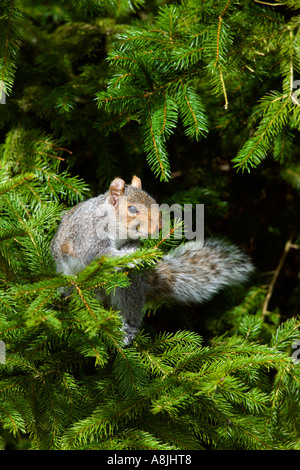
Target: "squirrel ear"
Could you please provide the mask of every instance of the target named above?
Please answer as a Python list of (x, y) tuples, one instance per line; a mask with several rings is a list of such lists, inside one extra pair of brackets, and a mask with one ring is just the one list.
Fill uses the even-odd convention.
[(134, 175), (132, 179), (131, 185), (139, 189), (142, 189), (142, 186), (141, 179)]
[(109, 190), (109, 200), (112, 205), (116, 205), (119, 201), (119, 197), (123, 195), (125, 187), (125, 182), (120, 178), (116, 178), (111, 182)]

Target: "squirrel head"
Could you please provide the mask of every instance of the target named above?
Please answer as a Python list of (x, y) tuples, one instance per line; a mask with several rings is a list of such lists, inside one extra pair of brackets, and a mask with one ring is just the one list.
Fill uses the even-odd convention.
[(133, 176), (132, 181), (130, 185), (126, 185), (124, 181), (120, 178), (116, 178), (111, 182), (108, 194), (108, 200), (116, 212), (118, 224), (119, 235), (124, 239), (131, 239), (146, 238), (150, 235), (153, 236), (158, 233), (162, 225), (162, 220), (158, 205), (153, 198), (148, 195), (142, 188), (141, 180), (137, 176)]

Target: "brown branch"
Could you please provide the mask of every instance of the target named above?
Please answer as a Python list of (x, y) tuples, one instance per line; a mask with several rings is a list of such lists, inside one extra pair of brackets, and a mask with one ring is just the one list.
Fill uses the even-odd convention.
[(273, 275), (272, 281), (271, 282), (268, 288), (268, 290), (263, 306), (262, 310), (262, 314), (263, 316), (267, 314), (268, 310), (268, 306), (273, 293), (276, 282), (283, 266), (286, 259), (287, 255), (291, 248), (298, 248), (298, 246), (293, 244), (292, 245), (292, 241), (293, 235), (292, 235), (285, 245), (284, 251), (281, 257), (277, 267)]
[(277, 3), (277, 4), (265, 2), (258, 0), (253, 0), (257, 3), (259, 3), (265, 5), (277, 7), (275, 6), (282, 6), (286, 4), (282, 3)]
[(228, 1), (224, 9), (221, 13), (219, 17), (218, 31), (217, 34), (217, 50), (215, 65), (215, 67), (218, 62), (219, 58), (219, 50), (220, 40), (221, 28), (223, 20), (223, 18), (226, 13), (227, 9), (228, 9), (231, 2), (231, 0), (228, 0)]

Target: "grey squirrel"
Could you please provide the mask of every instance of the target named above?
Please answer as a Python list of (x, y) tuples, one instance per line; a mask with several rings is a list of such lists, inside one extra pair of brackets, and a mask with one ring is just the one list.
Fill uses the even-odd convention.
[[(56, 263), (56, 272), (74, 276), (94, 260), (104, 255), (120, 256), (132, 253), (139, 248), (139, 238), (155, 234), (161, 227), (162, 222), (158, 204), (142, 188), (141, 180), (134, 176), (129, 186), (120, 178), (115, 178), (106, 193), (80, 203), (65, 213), (51, 244), (51, 250)], [(246, 281), (253, 268), (248, 256), (234, 246), (218, 240), (208, 240), (203, 243), (198, 241), (192, 241), (180, 245), (162, 258), (154, 268), (142, 274), (134, 271), (128, 288), (117, 288), (114, 294), (110, 294), (108, 299), (111, 306), (120, 312), (123, 318), (126, 335), (124, 341), (128, 345), (135, 336), (141, 324), (143, 307), (147, 302), (157, 299), (161, 300), (166, 299), (182, 304), (202, 303), (227, 286)]]

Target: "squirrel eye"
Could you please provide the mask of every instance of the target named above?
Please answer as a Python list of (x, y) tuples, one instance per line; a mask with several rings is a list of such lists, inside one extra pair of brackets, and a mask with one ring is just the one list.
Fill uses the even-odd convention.
[(139, 213), (138, 209), (134, 206), (130, 206), (129, 205), (128, 210), (131, 214), (137, 214)]

